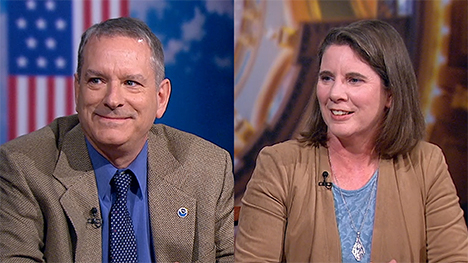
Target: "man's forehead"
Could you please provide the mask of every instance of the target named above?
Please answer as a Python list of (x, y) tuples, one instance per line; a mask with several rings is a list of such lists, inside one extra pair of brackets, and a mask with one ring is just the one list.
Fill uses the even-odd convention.
[(148, 47), (149, 49), (149, 45), (147, 40), (146, 42), (145, 39), (141, 37), (133, 37), (125, 35), (96, 35), (89, 38), (89, 39), (85, 46), (85, 48), (91, 43), (99, 43), (100, 41), (107, 40), (121, 39), (132, 40), (136, 42), (134, 43), (139, 43)]
[[(122, 51), (129, 50), (127, 51), (148, 52), (147, 56), (152, 56), (152, 51), (150, 47), (144, 39), (118, 35), (113, 36), (94, 36), (90, 38), (84, 47), (83, 52), (85, 61), (89, 56), (89, 52), (94, 53), (97, 48), (99, 53), (104, 52), (108, 50), (118, 50)], [(127, 44), (133, 42), (135, 45), (130, 44), (130, 46)]]

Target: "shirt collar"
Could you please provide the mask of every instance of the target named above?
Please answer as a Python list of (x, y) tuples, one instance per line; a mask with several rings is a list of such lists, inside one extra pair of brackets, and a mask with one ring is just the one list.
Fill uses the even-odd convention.
[[(99, 197), (103, 200), (110, 199), (111, 188), (110, 183), (111, 180), (118, 169), (114, 166), (91, 145), (86, 138), (87, 149), (94, 169), (98, 190)], [(136, 189), (140, 188), (141, 190), (138, 195), (139, 198), (143, 198), (140, 194), (146, 193), (147, 179), (147, 167), (148, 145), (147, 141), (138, 155), (132, 163), (126, 168), (119, 170), (124, 170), (129, 169), (133, 172), (137, 180)]]

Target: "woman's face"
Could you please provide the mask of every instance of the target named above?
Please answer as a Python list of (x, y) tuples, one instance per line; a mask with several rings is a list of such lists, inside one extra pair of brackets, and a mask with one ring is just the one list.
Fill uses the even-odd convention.
[(328, 127), (328, 132), (329, 136), (336, 137), (341, 140), (367, 141), (375, 138), (384, 116), (385, 109), (391, 106), (391, 97), (389, 93), (384, 90), (380, 76), (366, 63), (347, 45), (331, 45), (326, 50), (323, 55), (319, 73), (319, 77), (317, 85), (317, 94), (322, 116)]

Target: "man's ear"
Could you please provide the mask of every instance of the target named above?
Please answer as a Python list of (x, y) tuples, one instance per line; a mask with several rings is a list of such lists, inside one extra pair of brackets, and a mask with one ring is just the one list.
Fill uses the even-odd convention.
[(77, 111), (78, 113), (77, 105), (78, 107), (79, 91), (80, 87), (78, 74), (76, 72), (74, 75), (74, 91), (75, 107), (75, 111)]
[(164, 114), (166, 110), (171, 92), (171, 85), (170, 80), (166, 78), (160, 83), (159, 88), (157, 92), (157, 99), (158, 105), (156, 114), (156, 118), (161, 118)]

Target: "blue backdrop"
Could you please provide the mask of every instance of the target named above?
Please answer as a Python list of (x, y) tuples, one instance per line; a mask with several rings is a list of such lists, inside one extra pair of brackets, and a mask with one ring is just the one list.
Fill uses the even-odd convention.
[[(146, 22), (163, 43), (166, 57), (166, 76), (172, 81), (172, 93), (168, 108), (163, 118), (156, 121), (200, 136), (224, 148), (233, 154), (233, 37), (233, 0), (181, 1), (161, 1), (129, 0), (129, 15), (140, 19)], [(51, 0), (0, 0), (0, 144), (8, 140), (9, 124), (9, 114), (13, 114), (9, 106), (13, 102), (7, 98), (9, 92), (8, 81), (8, 73), (13, 74), (13, 69), (9, 70), (8, 65), (14, 65), (19, 62), (9, 55), (8, 43), (14, 49), (17, 43), (9, 43), (8, 24), (13, 27), (19, 25), (19, 20), (27, 11), (8, 10), (12, 2), (24, 2), (25, 6), (39, 8), (43, 6), (54, 7), (62, 5), (59, 1)], [(89, 1), (94, 6), (99, 1)], [(21, 93), (17, 96), (27, 96)]]

